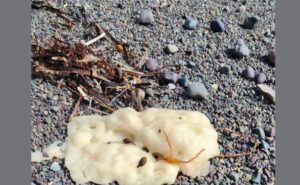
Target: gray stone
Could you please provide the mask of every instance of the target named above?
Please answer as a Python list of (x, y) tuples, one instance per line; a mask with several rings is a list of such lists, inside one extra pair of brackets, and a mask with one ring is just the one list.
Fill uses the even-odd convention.
[(147, 9), (148, 10), (142, 10), (140, 16), (138, 20), (140, 24), (148, 25), (154, 23), (155, 19), (154, 21), (154, 17), (151, 10)]
[(229, 178), (235, 182), (237, 182), (239, 180), (240, 176), (240, 174), (236, 173), (232, 173), (228, 175)]
[(52, 171), (57, 172), (61, 170), (61, 169), (60, 165), (56, 162), (53, 162), (50, 168)]
[(158, 65), (156, 60), (152, 58), (149, 58), (146, 62), (145, 66), (147, 70), (152, 71), (156, 71), (158, 69)]
[(172, 90), (176, 89), (176, 85), (172, 83), (169, 83), (168, 85), (168, 89), (171, 90)]
[(243, 72), (243, 76), (247, 79), (253, 79), (255, 76), (255, 72), (253, 68), (249, 66), (246, 66), (246, 67)]
[(44, 120), (44, 123), (49, 124), (50, 124), (52, 120), (51, 119), (50, 117), (46, 117)]
[(265, 140), (261, 140), (261, 145), (264, 150), (267, 151), (269, 150), (270, 146)]
[(59, 111), (59, 107), (55, 106), (52, 106), (51, 108), (54, 112), (58, 112)]
[(154, 93), (152, 89), (151, 88), (147, 88), (145, 91), (146, 95), (153, 97), (154, 95)]
[(189, 17), (190, 18), (187, 18), (183, 26), (185, 26), (183, 27), (189, 30), (193, 30), (196, 29), (198, 21), (197, 23), (197, 20), (194, 19)]
[(196, 63), (192, 61), (188, 61), (187, 63), (189, 68), (190, 67), (191, 68), (196, 66)]
[(273, 89), (266, 85), (262, 84), (259, 84), (257, 85), (260, 92), (266, 96), (274, 103), (275, 103), (275, 91)]
[(175, 53), (179, 50), (177, 46), (172, 44), (168, 44), (165, 50), (166, 50), (167, 53), (171, 54)]
[(178, 78), (178, 74), (171, 71), (165, 71), (163, 74), (163, 78), (167, 81), (169, 82), (176, 83), (176, 82)]
[(273, 127), (269, 130), (268, 135), (271, 137), (275, 137), (276, 133), (275, 127)]
[(250, 51), (248, 47), (245, 44), (243, 39), (239, 39), (236, 44), (234, 49), (237, 56), (242, 57), (248, 57), (250, 55)]
[(267, 78), (265, 74), (266, 73), (258, 73), (256, 76), (256, 82), (259, 84), (261, 84), (265, 82)]
[(252, 177), (252, 179), (251, 179), (253, 183), (260, 184), (261, 184), (261, 173), (255, 173)]
[(209, 93), (207, 89), (203, 83), (201, 82), (195, 82), (191, 84), (188, 87), (186, 92), (188, 96), (194, 99), (203, 99), (208, 100), (209, 98)]
[(255, 129), (254, 131), (255, 135), (256, 133), (260, 138), (265, 139), (265, 132), (263, 128), (259, 127)]
[(250, 165), (253, 166), (256, 162), (258, 158), (256, 155), (254, 157), (253, 155), (250, 159)]

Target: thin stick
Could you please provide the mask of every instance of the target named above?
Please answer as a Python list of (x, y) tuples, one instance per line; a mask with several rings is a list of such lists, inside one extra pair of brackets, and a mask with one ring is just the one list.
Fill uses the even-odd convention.
[(192, 161), (198, 157), (205, 149), (205, 148), (201, 150), (196, 154), (196, 155), (187, 161), (180, 161), (183, 163), (188, 163)]
[(126, 88), (120, 93), (111, 100), (111, 104), (120, 96), (126, 91), (129, 89), (128, 87)]
[(60, 75), (73, 74), (77, 74), (87, 76), (91, 76), (95, 78), (109, 82), (111, 82), (111, 81), (104, 77), (98, 74), (93, 71), (84, 70), (78, 69), (62, 70), (54, 70), (44, 67), (37, 67), (36, 69), (35, 67), (35, 72), (41, 72), (56, 75)]
[(96, 109), (91, 107), (91, 108), (88, 109), (95, 111), (93, 112), (101, 113), (106, 115), (110, 114), (109, 113)]
[(71, 120), (75, 115), (76, 114), (79, 107), (82, 99), (84, 97), (80, 96), (78, 99), (77, 103), (76, 103), (74, 108), (68, 120), (70, 123)]
[(103, 33), (102, 34), (89, 41), (85, 43), (85, 46), (88, 46), (101, 39), (105, 37), (106, 35), (107, 34)]

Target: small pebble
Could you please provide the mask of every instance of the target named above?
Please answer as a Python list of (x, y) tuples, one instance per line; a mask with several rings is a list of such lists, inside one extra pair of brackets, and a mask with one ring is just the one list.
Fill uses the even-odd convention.
[(158, 65), (156, 60), (152, 58), (149, 58), (146, 62), (145, 66), (147, 70), (148, 70), (152, 72), (157, 70), (158, 69)]
[(186, 87), (188, 86), (189, 82), (188, 76), (184, 75), (186, 76), (182, 76), (178, 79), (178, 83), (183, 86)]
[(265, 82), (267, 78), (265, 74), (266, 73), (258, 73), (256, 76), (256, 82), (259, 84), (261, 84)]
[(225, 65), (225, 66), (220, 67), (219, 70), (220, 73), (223, 74), (227, 75), (231, 73), (231, 71), (230, 66)]
[(241, 5), (238, 10), (240, 13), (245, 13), (246, 11), (246, 6), (242, 5)]
[(255, 129), (254, 132), (256, 134), (262, 139), (265, 139), (265, 133), (263, 128), (259, 127)]
[(46, 117), (44, 120), (44, 123), (49, 124), (51, 123), (51, 118), (50, 117)]
[(268, 151), (270, 147), (270, 146), (265, 140), (261, 140), (261, 145), (265, 151)]
[(189, 68), (190, 67), (191, 68), (196, 66), (196, 63), (192, 61), (188, 61), (187, 63)]
[(59, 107), (55, 106), (54, 105), (51, 109), (55, 112), (58, 112), (59, 111)]
[(269, 130), (268, 135), (268, 136), (273, 137), (275, 137), (276, 133), (275, 127), (273, 127)]
[(168, 89), (171, 90), (172, 90), (176, 89), (176, 85), (172, 83), (169, 83), (168, 85)]
[(179, 50), (177, 46), (172, 44), (168, 44), (166, 48), (166, 52), (170, 54), (171, 54), (175, 53)]
[(140, 100), (143, 100), (145, 97), (145, 91), (141, 89), (138, 89), (138, 93)]
[(228, 92), (228, 96), (231, 98), (234, 98), (238, 96), (238, 95), (235, 91), (231, 90)]
[(252, 178), (251, 175), (247, 174), (245, 176), (245, 181), (249, 182), (251, 179)]
[(191, 84), (188, 87), (186, 92), (188, 96), (194, 99), (203, 99), (208, 100), (209, 98), (209, 93), (207, 89), (203, 83), (201, 82), (195, 82)]
[(273, 66), (275, 66), (275, 50), (271, 50), (268, 56), (268, 59), (269, 63)]
[(250, 159), (250, 166), (253, 166), (256, 162), (258, 158), (256, 155), (254, 157), (253, 155)]
[(61, 170), (61, 169), (60, 165), (56, 162), (53, 162), (50, 168), (52, 171), (57, 172)]
[(260, 92), (269, 98), (272, 102), (273, 103), (275, 103), (275, 91), (273, 89), (266, 85), (262, 84), (259, 84), (257, 85)]
[(222, 22), (220, 18), (216, 18), (215, 20), (211, 21), (210, 26), (212, 31), (215, 32), (223, 32), (225, 31), (225, 27), (223, 22)]
[(261, 184), (261, 174), (259, 173), (255, 173), (252, 178), (253, 179), (251, 179), (253, 183), (260, 184)]
[(125, 4), (121, 3), (119, 3), (118, 2), (117, 7), (121, 9), (125, 9), (126, 8)]
[(259, 21), (259, 17), (257, 16), (249, 16), (251, 17), (247, 17), (244, 22), (244, 28), (249, 29), (254, 29), (257, 24)]
[(246, 66), (246, 67), (243, 72), (243, 76), (247, 79), (253, 79), (255, 76), (255, 72), (253, 68), (249, 66)]
[(146, 25), (153, 24), (154, 22), (154, 17), (151, 10), (147, 9), (148, 10), (142, 10), (140, 15), (139, 20), (138, 18), (140, 24)]
[(249, 49), (245, 44), (243, 39), (239, 39), (236, 44), (234, 49), (237, 56), (241, 57), (245, 56), (246, 57), (250, 55), (250, 51)]
[(146, 95), (150, 96), (151, 97), (155, 96), (154, 95), (154, 93), (152, 89), (151, 88), (147, 88), (145, 91)]
[(232, 173), (227, 176), (235, 182), (237, 182), (239, 180), (240, 176), (238, 173)]
[(218, 84), (213, 84), (211, 87), (212, 89), (216, 91), (218, 88)]
[(169, 82), (176, 83), (178, 78), (178, 74), (171, 71), (165, 71), (163, 74), (163, 78), (167, 81)]
[(196, 29), (197, 25), (197, 20), (196, 20), (192, 18), (187, 18), (183, 26), (185, 26), (183, 27), (189, 30), (193, 30)]

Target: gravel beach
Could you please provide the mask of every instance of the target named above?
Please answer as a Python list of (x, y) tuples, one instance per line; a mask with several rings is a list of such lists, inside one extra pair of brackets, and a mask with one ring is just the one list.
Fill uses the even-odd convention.
[[(180, 72), (173, 66), (168, 73), (162, 75), (163, 84), (156, 88), (145, 89), (145, 108), (157, 107), (198, 111), (206, 114), (215, 128), (228, 128), (257, 138), (257, 143), (249, 143), (240, 138), (221, 134), (219, 139), (220, 149), (223, 154), (245, 152), (254, 144), (258, 144), (257, 150), (250, 155), (236, 158), (211, 159), (211, 169), (209, 175), (198, 179), (193, 179), (180, 173), (174, 185), (198, 185), (207, 184), (222, 185), (237, 184), (241, 185), (252, 184), (263, 184), (270, 185), (275, 184), (275, 84), (275, 65), (269, 61), (269, 54), (275, 47), (275, 0), (201, 0), (164, 0), (160, 7), (156, 0), (145, 1), (133, 0), (114, 1), (96, 0), (53, 0), (49, 3), (55, 7), (63, 9), (75, 23), (72, 29), (67, 29), (64, 25), (56, 23), (65, 21), (53, 13), (42, 8), (32, 10), (31, 17), (32, 40), (37, 39), (40, 43), (44, 43), (54, 35), (60, 35), (64, 41), (72, 43), (82, 40), (88, 41), (96, 37), (96, 33), (87, 28), (90, 22), (97, 21), (117, 39), (128, 45), (130, 50), (140, 57), (147, 51), (152, 59), (142, 70), (149, 70), (167, 65), (180, 65)], [(57, 140), (64, 141), (67, 134), (67, 121), (78, 98), (66, 88), (55, 85), (47, 78), (32, 76), (31, 85), (31, 151), (40, 150)], [(76, 183), (71, 180), (68, 170), (64, 166), (64, 160), (54, 159), (38, 163), (31, 163), (32, 185), (71, 185)], [(109, 41), (105, 39), (95, 42), (92, 46), (102, 52), (107, 59), (125, 62), (120, 53), (116, 52)], [(85, 101), (80, 105), (78, 115), (101, 114), (97, 111), (89, 109), (89, 102)], [(116, 104), (121, 108), (125, 105), (120, 101), (116, 100)], [(153, 15), (143, 15), (143, 21), (140, 14), (149, 14)]]

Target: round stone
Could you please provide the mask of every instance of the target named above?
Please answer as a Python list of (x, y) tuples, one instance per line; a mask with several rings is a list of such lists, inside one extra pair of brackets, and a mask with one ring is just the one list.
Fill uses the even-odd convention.
[(60, 165), (56, 162), (53, 162), (50, 168), (52, 171), (57, 172), (61, 170), (61, 169)]
[(156, 60), (152, 58), (149, 58), (146, 62), (145, 66), (147, 70), (148, 70), (152, 72), (157, 70), (158, 69), (158, 65)]
[(223, 32), (225, 31), (225, 27), (224, 24), (220, 18), (216, 18), (215, 20), (211, 21), (210, 26), (212, 31), (215, 32)]
[(253, 68), (249, 66), (246, 66), (246, 67), (243, 72), (243, 76), (248, 79), (253, 79), (255, 76), (255, 72)]
[(256, 75), (256, 82), (259, 84), (261, 84), (265, 82), (267, 78), (265, 74), (264, 73), (260, 73)]
[(193, 30), (196, 29), (197, 25), (197, 20), (196, 20), (192, 18), (187, 18), (183, 26), (185, 26), (183, 27), (189, 30)]
[(201, 82), (195, 82), (191, 84), (188, 87), (186, 92), (188, 96), (194, 99), (203, 99), (208, 100), (209, 98), (209, 93), (207, 89), (203, 83)]
[(148, 10), (142, 10), (140, 15), (139, 20), (138, 18), (140, 24), (146, 25), (153, 24), (155, 20), (154, 21), (154, 17), (151, 10), (147, 9)]
[(234, 49), (237, 56), (241, 57), (245, 56), (246, 57), (250, 55), (250, 51), (249, 49), (245, 44), (243, 39), (239, 39), (236, 44)]
[(178, 74), (171, 71), (165, 71), (163, 74), (163, 78), (167, 81), (172, 83), (176, 83), (178, 78)]

